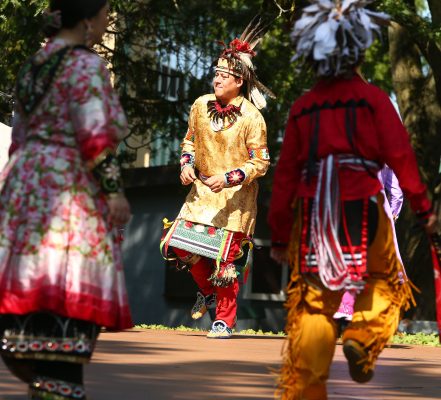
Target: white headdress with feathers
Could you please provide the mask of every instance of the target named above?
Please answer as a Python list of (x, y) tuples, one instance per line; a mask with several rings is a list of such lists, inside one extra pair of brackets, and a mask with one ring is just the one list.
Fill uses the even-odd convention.
[(263, 93), (274, 99), (275, 97), (274, 93), (259, 81), (256, 74), (252, 59), (256, 54), (254, 50), (261, 41), (263, 36), (267, 32), (268, 25), (264, 26), (259, 16), (255, 16), (239, 38), (235, 39), (227, 46), (221, 41), (225, 48), (219, 58), (216, 70), (223, 70), (242, 78), (246, 81), (246, 97), (251, 100), (258, 109), (264, 108), (267, 104)]
[(313, 64), (319, 76), (335, 76), (343, 74), (359, 62), (365, 51), (373, 43), (375, 36), (381, 37), (380, 25), (388, 24), (389, 16), (384, 13), (371, 11), (364, 7), (374, 0), (309, 0), (312, 4), (304, 8), (302, 16), (296, 23), (292, 32), (291, 37), (296, 47), (297, 54), (293, 57), (293, 61), (303, 57)]

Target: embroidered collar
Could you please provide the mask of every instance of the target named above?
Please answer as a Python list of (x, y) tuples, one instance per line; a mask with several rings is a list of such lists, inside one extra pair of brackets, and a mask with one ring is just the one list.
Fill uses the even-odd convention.
[(36, 59), (37, 57), (32, 58), (24, 64), (18, 75), (16, 90), (16, 97), (22, 111), (27, 115), (31, 114), (42, 100), (48, 91), (48, 90), (63, 59), (69, 49), (67, 48), (63, 48), (53, 54), (46, 60), (42, 63), (38, 63)]
[(16, 94), (17, 102), (22, 112), (27, 116), (34, 112), (48, 92), (58, 72), (62, 72), (61, 64), (70, 51), (77, 49), (81, 49), (90, 51), (87, 47), (80, 45), (67, 46), (63, 40), (55, 40), (49, 41), (47, 45), (26, 61), (18, 74), (16, 88)]
[(208, 115), (210, 119), (210, 125), (214, 131), (220, 131), (228, 129), (236, 122), (238, 117), (242, 115), (241, 111), (241, 107), (243, 102), (243, 96), (239, 96), (234, 99), (232, 103), (231, 103), (226, 106), (222, 106), (218, 100), (212, 100), (208, 101), (207, 105), (207, 109)]

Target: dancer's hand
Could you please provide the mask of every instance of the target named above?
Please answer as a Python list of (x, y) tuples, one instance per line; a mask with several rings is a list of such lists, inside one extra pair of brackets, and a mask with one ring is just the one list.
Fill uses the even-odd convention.
[(286, 247), (272, 247), (270, 251), (270, 257), (275, 261), (280, 264), (287, 264), (288, 262), (288, 251)]
[(427, 222), (424, 226), (424, 227), (426, 231), (429, 235), (437, 233), (439, 230), (438, 218), (437, 217), (435, 214), (433, 214), (429, 216)]
[(193, 183), (196, 179), (196, 175), (194, 170), (193, 167), (189, 166), (187, 166), (183, 168), (180, 175), (181, 183), (184, 185), (188, 185)]
[(130, 206), (124, 194), (120, 194), (107, 197), (107, 202), (109, 209), (110, 213), (110, 217), (113, 224), (118, 225), (125, 225), (130, 219)]
[(208, 178), (202, 180), (203, 183), (210, 188), (212, 192), (217, 193), (221, 192), (222, 190), (226, 185), (225, 181), (225, 177), (226, 176), (218, 174), (220, 175), (214, 175)]

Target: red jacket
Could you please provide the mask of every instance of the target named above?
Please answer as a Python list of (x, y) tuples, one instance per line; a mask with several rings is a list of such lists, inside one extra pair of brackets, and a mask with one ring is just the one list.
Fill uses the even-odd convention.
[[(381, 168), (385, 163), (392, 169), (398, 178), (400, 186), (407, 197), (413, 210), (420, 213), (430, 210), (431, 204), (427, 197), (425, 185), (421, 182), (415, 156), (409, 141), (409, 136), (387, 94), (375, 86), (367, 83), (357, 75), (349, 79), (320, 80), (313, 89), (298, 99), (291, 108), (279, 161), (276, 168), (268, 220), (271, 227), (274, 242), (288, 243), (293, 220), (292, 204), (295, 197), (314, 197), (316, 184), (314, 178), (309, 183), (302, 176), (302, 171), (308, 162), (311, 144), (314, 135), (318, 133), (315, 158), (320, 159), (332, 154), (355, 154), (369, 160), (376, 161)], [(340, 169), (339, 174), (341, 200), (350, 200), (364, 198), (378, 193), (382, 187), (375, 173), (345, 169)], [(348, 125), (352, 133), (352, 146), (348, 137)]]

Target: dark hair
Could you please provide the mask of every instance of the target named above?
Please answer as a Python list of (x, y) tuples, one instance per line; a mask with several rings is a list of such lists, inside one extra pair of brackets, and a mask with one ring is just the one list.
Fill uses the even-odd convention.
[(60, 29), (64, 28), (73, 28), (82, 20), (95, 17), (103, 7), (107, 4), (108, 0), (50, 0), (49, 12), (61, 11), (61, 28), (54, 27), (49, 25), (44, 28), (45, 34), (50, 37), (58, 33)]

